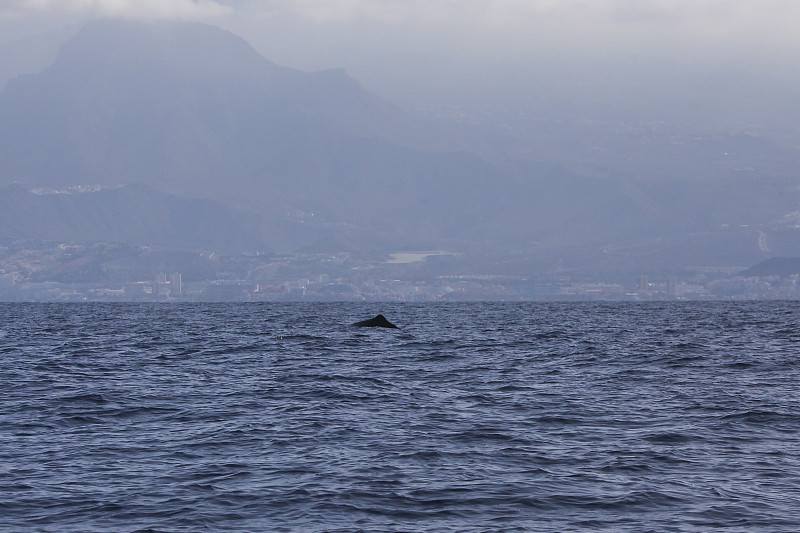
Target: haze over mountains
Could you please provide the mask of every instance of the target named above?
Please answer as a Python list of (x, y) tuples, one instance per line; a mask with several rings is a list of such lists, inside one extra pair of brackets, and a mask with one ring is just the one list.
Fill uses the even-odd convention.
[(656, 268), (677, 270), (697, 264), (727, 264), (747, 266), (772, 255), (799, 254), (800, 199), (797, 149), (751, 133), (720, 131), (694, 135), (660, 124), (621, 124), (598, 146), (593, 123), (517, 123), (468, 125), (418, 118), (367, 90), (341, 70), (306, 73), (272, 63), (235, 35), (215, 27), (191, 22), (101, 19), (88, 23), (62, 45), (56, 60), (44, 70), (9, 80), (0, 96), (0, 233), (4, 238), (90, 240), (237, 252), (257, 250), (274, 252), (368, 250), (387, 254), (399, 250), (442, 250), (464, 254), (461, 269), (510, 273), (578, 271), (627, 273)]

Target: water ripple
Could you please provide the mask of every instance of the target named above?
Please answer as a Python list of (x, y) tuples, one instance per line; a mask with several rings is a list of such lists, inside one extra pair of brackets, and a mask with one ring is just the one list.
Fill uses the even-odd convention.
[(386, 304), (379, 309), (402, 327), (401, 331), (365, 330), (347, 325), (377, 312), (369, 304), (215, 305), (0, 304), (0, 530), (71, 531), (461, 531), (790, 531), (800, 529), (800, 365), (797, 358), (799, 305), (791, 302), (705, 304)]

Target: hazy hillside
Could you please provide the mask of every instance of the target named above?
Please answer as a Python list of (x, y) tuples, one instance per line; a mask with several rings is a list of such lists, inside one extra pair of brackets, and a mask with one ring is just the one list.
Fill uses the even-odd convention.
[(59, 29), (4, 43), (0, 47), (0, 90), (2, 90), (8, 81), (21, 75), (37, 73), (49, 66), (55, 61), (61, 44), (76, 34), (81, 26), (71, 25)]
[[(89, 24), (64, 45), (56, 62), (40, 74), (13, 79), (0, 98), (0, 175), (4, 181), (51, 187), (142, 183), (175, 195), (218, 199), (230, 205), (257, 211), (264, 219), (307, 218), (303, 213), (314, 213), (318, 222), (393, 232), (433, 232), (433, 236), (452, 236), (447, 227), (458, 231), (479, 200), (486, 200), (485, 189), (498, 174), (470, 155), (444, 152), (459, 143), (366, 91), (341, 70), (309, 74), (274, 65), (254, 52), (244, 41), (218, 28), (190, 23), (101, 20)], [(273, 235), (275, 242), (289, 243), (302, 235)]]
[(170, 247), (178, 250), (191, 249), (239, 252), (266, 249), (254, 222), (228, 208), (207, 200), (184, 199), (160, 193), (142, 185), (129, 185), (123, 187), (90, 191), (66, 190), (59, 191), (47, 190), (28, 191), (19, 186), (13, 185), (0, 189), (0, 235), (4, 238), (66, 242), (99, 241)]
[[(78, 34), (63, 45), (56, 62), (41, 73), (11, 80), (1, 98), (3, 171), (14, 179), (67, 186), (81, 180), (106, 183), (147, 180), (186, 194), (217, 186), (227, 173), (244, 180), (271, 179), (275, 165), (298, 161), (308, 143), (319, 145), (343, 137), (374, 138), (404, 146), (444, 149), (455, 147), (435, 129), (412, 118), (389, 103), (368, 93), (342, 71), (306, 73), (275, 65), (257, 54), (247, 43), (225, 31), (209, 26), (191, 23), (103, 19), (88, 23)], [(203, 175), (184, 179), (187, 173)]]
[[(271, 63), (235, 34), (198, 23), (101, 19), (89, 23), (63, 45), (55, 62), (41, 72), (11, 79), (0, 96), (0, 186), (21, 185), (3, 191), (0, 236), (46, 239), (99, 240), (196, 248), (332, 251), (338, 246), (388, 252), (403, 249), (444, 249), (469, 252), (464, 260), (489, 272), (493, 268), (517, 272), (594, 269), (635, 271), (643, 265), (750, 264), (772, 254), (794, 255), (797, 251), (796, 228), (785, 219), (800, 208), (794, 152), (745, 133), (689, 137), (655, 129), (644, 131), (620, 127), (600, 144), (591, 124), (547, 122), (504, 131), (476, 128), (469, 134), (421, 120), (368, 91), (341, 70), (307, 73)], [(64, 189), (79, 186), (110, 187), (91, 194), (37, 196), (27, 192), (34, 189)], [(495, 157), (489, 162), (472, 151), (478, 129)]]

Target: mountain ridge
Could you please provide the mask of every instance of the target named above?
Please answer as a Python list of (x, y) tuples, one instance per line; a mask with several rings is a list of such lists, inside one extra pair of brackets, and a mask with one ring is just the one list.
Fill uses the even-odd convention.
[(266, 246), (258, 235), (258, 222), (246, 215), (209, 200), (185, 199), (161, 193), (141, 184), (134, 184), (112, 188), (100, 188), (83, 192), (54, 192), (29, 191), (18, 183), (0, 189), (0, 237), (21, 240), (71, 242), (110, 242), (167, 247), (177, 250), (213, 250), (232, 253), (255, 250), (266, 251)]
[[(680, 166), (670, 166), (673, 151), (653, 159), (652, 136), (637, 136), (643, 147), (634, 173), (610, 167), (588, 137), (572, 149), (584, 152), (576, 168), (522, 160), (488, 161), (470, 150), (470, 142), (406, 112), (367, 90), (341, 68), (309, 73), (274, 64), (233, 33), (211, 26), (190, 22), (101, 19), (88, 23), (64, 45), (56, 61), (41, 72), (12, 79), (0, 95), (0, 188), (19, 181), (26, 191), (36, 188), (62, 189), (77, 185), (120, 186), (138, 206), (109, 212), (105, 227), (121, 228), (116, 238), (166, 242), (145, 226), (139, 236), (124, 232), (144, 218), (160, 219), (148, 202), (181, 212), (184, 206), (219, 218), (218, 228), (208, 228), (209, 239), (183, 237), (176, 240), (196, 247), (225, 246), (221, 230), (227, 228), (229, 242), (238, 242), (238, 232), (256, 232), (258, 247), (283, 252), (363, 248), (388, 253), (401, 249), (473, 251), (487, 265), (514, 264), (519, 273), (538, 268), (566, 269), (566, 257), (579, 257), (585, 268), (636, 269), (641, 265), (713, 260), (746, 264), (769, 253), (794, 255), (791, 229), (772, 230), (769, 223), (797, 210), (798, 192), (786, 165), (773, 175), (747, 166), (765, 150), (755, 139), (723, 136), (714, 142), (693, 141), (676, 153), (687, 156)], [(77, 213), (48, 219), (33, 207), (2, 223), (21, 236), (26, 223), (43, 235), (100, 238)], [(86, 195), (82, 210), (106, 213), (99, 195)], [(568, 127), (552, 142), (563, 145), (576, 142)], [(50, 209), (72, 213), (64, 198)], [(769, 233), (769, 248), (759, 243), (758, 232)], [(140, 186), (151, 192), (137, 196), (131, 192)], [(236, 212), (236, 224), (225, 222)]]

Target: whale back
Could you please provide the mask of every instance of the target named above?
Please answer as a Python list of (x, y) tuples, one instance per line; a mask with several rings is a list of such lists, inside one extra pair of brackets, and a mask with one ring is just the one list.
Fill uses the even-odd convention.
[(390, 322), (381, 314), (379, 314), (374, 318), (354, 323), (353, 326), (358, 327), (382, 327), (387, 328), (400, 329), (398, 327)]

